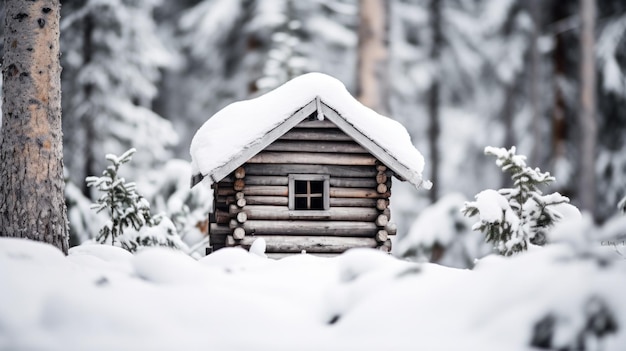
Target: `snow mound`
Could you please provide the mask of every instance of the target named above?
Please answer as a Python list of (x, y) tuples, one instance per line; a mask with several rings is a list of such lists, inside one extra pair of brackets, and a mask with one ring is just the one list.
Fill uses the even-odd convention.
[(279, 260), (263, 258), (240, 249), (223, 249), (199, 261), (164, 248), (148, 248), (131, 257), (113, 248), (86, 246), (75, 248), (67, 258), (51, 246), (23, 240), (0, 238), (0, 333), (0, 350), (204, 350), (208, 345), (217, 350), (393, 350), (417, 349), (434, 350), (525, 350), (549, 341), (554, 349), (572, 348), (575, 342), (597, 337), (599, 326), (607, 326), (601, 341), (603, 351), (620, 351), (626, 343), (626, 307), (623, 303), (623, 292), (626, 288), (624, 262), (620, 260), (600, 264), (589, 256), (582, 257), (568, 245), (551, 245), (507, 258), (490, 256), (479, 261), (474, 270), (459, 270), (431, 264), (419, 264), (398, 260), (373, 249), (354, 249), (334, 258), (323, 258), (302, 254)]

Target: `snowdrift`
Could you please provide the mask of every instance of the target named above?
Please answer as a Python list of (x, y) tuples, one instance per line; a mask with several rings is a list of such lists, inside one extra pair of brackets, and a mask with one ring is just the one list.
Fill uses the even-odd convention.
[[(526, 350), (549, 343), (553, 346), (571, 345), (582, 338), (589, 349), (601, 344), (604, 350), (622, 350), (626, 342), (626, 304), (622, 303), (626, 285), (624, 260), (602, 263), (592, 258), (580, 258), (570, 246), (553, 245), (510, 258), (490, 256), (478, 262), (474, 270), (461, 270), (430, 264), (419, 264), (402, 261), (374, 250), (353, 249), (335, 258), (321, 258), (303, 254), (274, 261), (237, 249), (223, 249), (198, 261), (168, 249), (150, 248), (133, 255), (119, 248), (99, 245), (84, 245), (73, 248), (67, 258), (51, 246), (26, 240), (0, 238), (0, 349), (8, 350), (417, 350)], [(611, 321), (618, 331), (605, 333), (599, 342), (590, 321)]]

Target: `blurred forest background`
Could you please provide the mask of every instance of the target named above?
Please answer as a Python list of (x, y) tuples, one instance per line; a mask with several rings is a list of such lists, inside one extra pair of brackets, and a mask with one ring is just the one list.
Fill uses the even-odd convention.
[(406, 233), (417, 212), (448, 194), (461, 193), (468, 201), (482, 189), (505, 186), (506, 179), (482, 150), (488, 145), (503, 147), (517, 146), (520, 154), (529, 155), (528, 164), (551, 172), (558, 180), (551, 191), (559, 191), (601, 223), (616, 213), (616, 204), (626, 193), (626, 2), (622, 0), (242, 0), (63, 0), (61, 32), (63, 103), (64, 157), (68, 180), (68, 202), (73, 229), (90, 221), (88, 213), (71, 213), (92, 195), (83, 180), (90, 175), (100, 175), (106, 164), (105, 153), (119, 154), (133, 146), (138, 150), (127, 178), (145, 180), (144, 192), (163, 209), (173, 205), (167, 199), (189, 185), (185, 162), (192, 136), (204, 121), (227, 104), (262, 94), (300, 74), (313, 71), (324, 72), (341, 80), (355, 97), (372, 87), (372, 80), (364, 78), (363, 66), (372, 51), (363, 48), (373, 38), (366, 25), (383, 22), (377, 55), (384, 62), (373, 75), (380, 99), (369, 106), (403, 123), (426, 160), (425, 178), (436, 184), (432, 191), (404, 191), (403, 185), (394, 183), (394, 211), (400, 234)]

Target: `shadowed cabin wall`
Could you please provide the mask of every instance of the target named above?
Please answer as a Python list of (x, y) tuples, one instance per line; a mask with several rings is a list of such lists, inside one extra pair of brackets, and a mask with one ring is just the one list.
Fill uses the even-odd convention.
[[(370, 247), (388, 251), (391, 247), (390, 237), (396, 233), (395, 225), (390, 222), (389, 198), (391, 193), (391, 172), (364, 148), (329, 121), (309, 118), (282, 136), (214, 186), (215, 212), (211, 219), (209, 230), (213, 251), (228, 246), (241, 246), (248, 249), (256, 238), (263, 237), (267, 243), (266, 252), (275, 257), (304, 250), (308, 253), (327, 254), (337, 254), (353, 247)], [(316, 174), (329, 175), (330, 209), (323, 211), (289, 210), (289, 174)]]

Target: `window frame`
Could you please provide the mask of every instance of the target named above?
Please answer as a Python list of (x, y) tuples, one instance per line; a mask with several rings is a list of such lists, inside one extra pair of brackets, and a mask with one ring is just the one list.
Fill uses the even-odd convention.
[[(289, 210), (299, 214), (305, 213), (318, 214), (329, 210), (330, 206), (330, 175), (312, 174), (290, 174), (288, 177), (288, 206)], [(323, 209), (296, 209), (295, 206), (295, 181), (323, 181), (323, 187), (322, 198), (323, 200)]]

